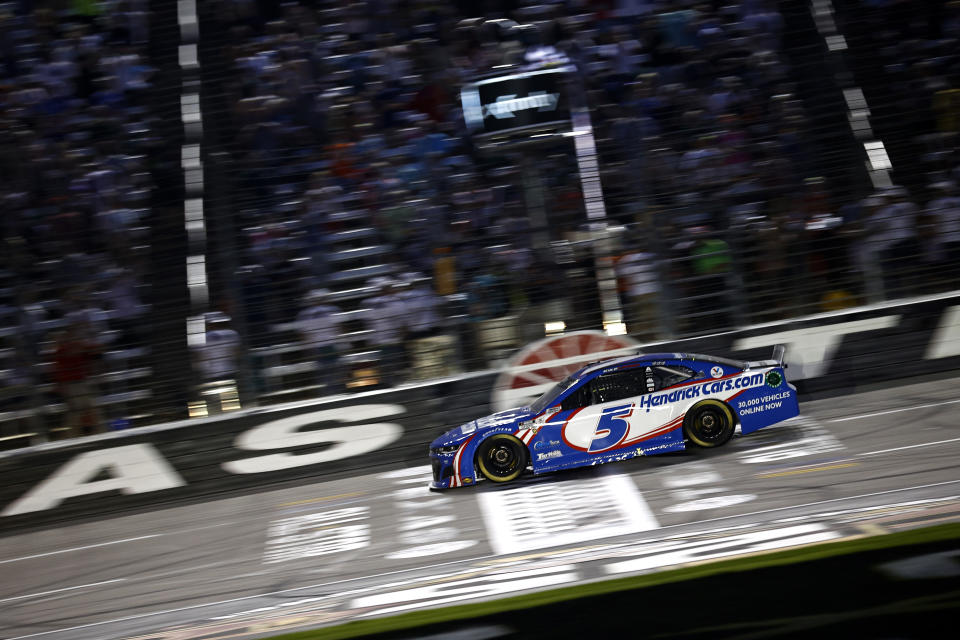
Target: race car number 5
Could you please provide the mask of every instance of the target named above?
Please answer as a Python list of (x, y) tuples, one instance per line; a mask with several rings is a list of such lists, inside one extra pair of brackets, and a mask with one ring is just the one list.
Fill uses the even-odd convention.
[(617, 446), (626, 436), (629, 429), (628, 419), (632, 414), (634, 403), (611, 407), (605, 408), (599, 417), (588, 449), (590, 453), (602, 452)]

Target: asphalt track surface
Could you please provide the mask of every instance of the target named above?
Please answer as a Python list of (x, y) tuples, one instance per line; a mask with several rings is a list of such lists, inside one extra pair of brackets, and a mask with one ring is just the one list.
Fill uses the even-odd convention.
[(801, 417), (733, 441), (722, 449), (679, 453), (534, 478), (505, 486), (488, 484), (440, 493), (427, 492), (427, 467), (317, 483), (90, 522), (0, 539), (0, 636), (10, 639), (247, 638), (381, 615), (651, 571), (725, 557), (960, 520), (960, 378), (956, 377), (801, 404)]

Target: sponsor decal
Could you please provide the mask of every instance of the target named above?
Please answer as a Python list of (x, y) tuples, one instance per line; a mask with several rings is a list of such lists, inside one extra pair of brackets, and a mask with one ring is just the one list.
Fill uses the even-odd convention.
[(777, 387), (781, 385), (783, 381), (783, 376), (779, 372), (774, 370), (767, 373), (766, 378), (766, 384), (771, 387)]
[(556, 446), (560, 445), (560, 441), (556, 440), (551, 440), (547, 441), (543, 440), (539, 440), (534, 445), (534, 449), (538, 450), (545, 447)]
[(668, 393), (654, 394), (641, 396), (637, 404), (641, 408), (646, 408), (647, 412), (652, 407), (656, 407), (681, 400), (696, 398), (701, 397), (701, 385), (694, 385), (674, 390)]
[(762, 385), (763, 383), (763, 375), (762, 373), (744, 375), (736, 378), (729, 378), (712, 382), (707, 382), (700, 385), (703, 395), (707, 395), (729, 391), (744, 389)]
[(461, 431), (463, 435), (467, 435), (474, 432), (477, 429), (476, 425), (476, 421), (472, 421), (466, 424), (461, 427)]
[(537, 461), (543, 460), (547, 460), (557, 458), (562, 456), (562, 453), (558, 450), (553, 450), (548, 452), (542, 453), (537, 454)]
[(719, 366), (715, 366), (711, 368), (710, 373), (713, 378), (720, 378), (724, 375), (723, 369)]
[(677, 447), (672, 444), (660, 444), (660, 445), (644, 448), (646, 449), (640, 449), (640, 455), (645, 455), (648, 453), (655, 452), (661, 450), (673, 449)]
[(783, 404), (783, 401), (791, 397), (792, 392), (788, 390), (782, 392), (761, 397), (738, 401), (737, 408), (740, 415), (747, 415), (780, 408)]
[(521, 432), (521, 437), (527, 437), (531, 438), (536, 435), (543, 426), (543, 423), (538, 424), (524, 423), (518, 426), (518, 432)]
[(654, 407), (658, 407), (682, 400), (688, 400), (725, 392), (741, 390), (759, 386), (764, 383), (764, 377), (762, 373), (755, 373), (727, 379), (709, 381), (675, 389), (671, 391), (641, 396), (638, 401), (637, 405), (648, 412)]

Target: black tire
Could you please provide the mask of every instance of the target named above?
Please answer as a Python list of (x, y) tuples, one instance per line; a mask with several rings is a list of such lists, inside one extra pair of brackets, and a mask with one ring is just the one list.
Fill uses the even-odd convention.
[(718, 400), (708, 399), (697, 404), (688, 412), (684, 420), (684, 433), (687, 439), (699, 447), (708, 448), (718, 447), (729, 441), (735, 431), (735, 420), (731, 409), (724, 403)]
[(526, 446), (517, 438), (509, 434), (496, 434), (486, 439), (478, 449), (476, 457), (477, 465), (482, 475), (493, 482), (501, 483), (512, 481), (521, 475), (526, 468), (528, 454)]

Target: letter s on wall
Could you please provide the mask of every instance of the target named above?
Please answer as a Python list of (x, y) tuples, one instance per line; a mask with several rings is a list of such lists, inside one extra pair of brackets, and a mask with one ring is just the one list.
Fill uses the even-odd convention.
[(240, 449), (248, 451), (266, 451), (329, 443), (334, 445), (324, 451), (308, 453), (282, 452), (222, 463), (223, 470), (238, 474), (261, 473), (339, 460), (376, 451), (398, 440), (403, 432), (402, 426), (393, 423), (352, 424), (348, 426), (310, 431), (298, 431), (303, 427), (320, 422), (329, 421), (344, 423), (352, 423), (398, 415), (405, 413), (404, 406), (392, 404), (372, 404), (353, 407), (324, 410), (282, 418), (265, 423), (238, 435), (235, 445)]

